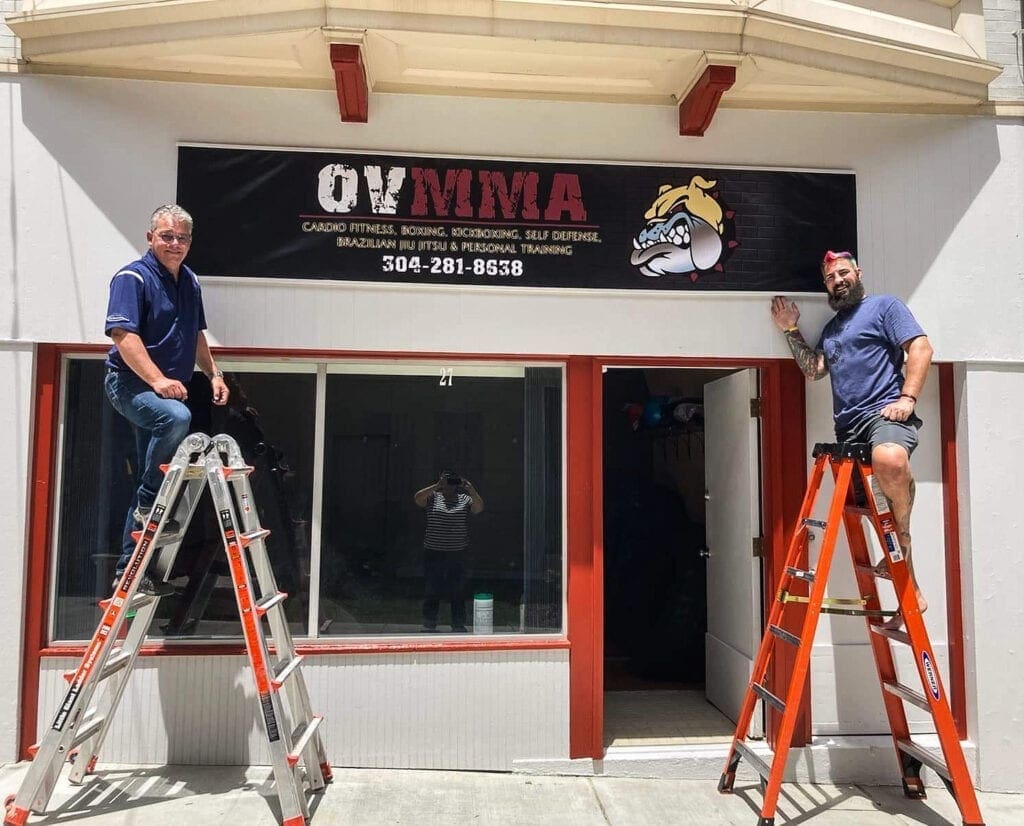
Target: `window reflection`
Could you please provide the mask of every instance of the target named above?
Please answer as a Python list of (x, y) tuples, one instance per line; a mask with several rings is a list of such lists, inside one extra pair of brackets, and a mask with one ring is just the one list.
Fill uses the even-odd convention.
[[(407, 362), (384, 365), (327, 364), (323, 422), (317, 423), (317, 365), (240, 364), (226, 370), (232, 397), (226, 409), (211, 405), (209, 381), (197, 373), (188, 389), (193, 431), (231, 434), (255, 471), (250, 478), (261, 524), (271, 530), (267, 546), (279, 588), (289, 594), (285, 609), (294, 635), (327, 636), (445, 633), (549, 633), (562, 631), (562, 368), (506, 365), (429, 367)], [(100, 619), (99, 600), (108, 598), (125, 510), (136, 485), (135, 451), (129, 424), (108, 405), (102, 389), (103, 361), (90, 358), (67, 358), (65, 364), (54, 569), (55, 583), (51, 640), (88, 640)], [(209, 495), (205, 493), (169, 572), (177, 593), (162, 599), (150, 634), (195, 639), (240, 637), (240, 626), (222, 544)], [(430, 518), (441, 507), (465, 520), (447, 540), (431, 539)], [(323, 469), (320, 544), (314, 548), (314, 471)], [(312, 596), (319, 604), (316, 628), (307, 626)], [(316, 456), (318, 426), (322, 434), (323, 454)], [(320, 582), (310, 578), (318, 554)]]

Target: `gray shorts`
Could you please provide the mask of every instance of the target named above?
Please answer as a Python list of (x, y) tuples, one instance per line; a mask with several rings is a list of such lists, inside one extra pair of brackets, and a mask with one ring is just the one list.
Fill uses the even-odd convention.
[(905, 422), (898, 422), (885, 419), (880, 415), (876, 414), (855, 426), (852, 430), (844, 434), (837, 434), (837, 440), (845, 442), (870, 443), (873, 448), (881, 444), (892, 443), (903, 446), (910, 457), (919, 443), (918, 430), (922, 423), (918, 417), (912, 414), (911, 418)]

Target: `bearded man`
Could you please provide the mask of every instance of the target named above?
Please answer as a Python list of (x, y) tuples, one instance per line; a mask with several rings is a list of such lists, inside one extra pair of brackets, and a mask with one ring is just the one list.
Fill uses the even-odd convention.
[[(837, 313), (826, 324), (815, 349), (808, 345), (797, 326), (800, 314), (796, 304), (779, 295), (772, 299), (771, 312), (774, 323), (782, 330), (800, 369), (810, 381), (831, 376), (836, 441), (871, 444), (873, 473), (890, 504), (899, 539), (921, 612), (927, 608), (911, 565), (910, 517), (916, 488), (908, 460), (918, 443), (917, 431), (922, 423), (914, 411), (931, 364), (933, 350), (925, 333), (904, 303), (890, 295), (865, 296), (861, 270), (851, 252), (826, 252), (821, 267), (830, 307)], [(885, 559), (876, 566), (876, 573), (885, 574)], [(903, 620), (897, 616), (889, 625), (898, 626)]]

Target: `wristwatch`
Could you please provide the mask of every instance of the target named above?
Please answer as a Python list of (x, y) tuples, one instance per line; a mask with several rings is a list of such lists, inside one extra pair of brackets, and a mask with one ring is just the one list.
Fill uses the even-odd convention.
[(217, 378), (224, 378), (224, 372), (220, 370), (215, 370), (210, 376), (210, 380)]

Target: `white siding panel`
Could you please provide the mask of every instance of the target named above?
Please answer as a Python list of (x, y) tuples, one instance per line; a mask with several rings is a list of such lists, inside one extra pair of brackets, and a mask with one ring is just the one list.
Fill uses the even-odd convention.
[[(410, 653), (307, 657), (303, 667), (315, 711), (326, 717), (321, 730), (332, 765), (351, 767), (511, 770), (513, 759), (568, 757), (568, 651), (518, 651)], [(248, 664), (245, 657), (190, 656), (143, 658), (132, 675), (100, 759), (105, 763), (267, 764), (269, 759)], [(77, 666), (77, 659), (46, 657), (41, 666), (38, 735), (48, 726), (66, 688), (63, 673)]]
[[(861, 644), (814, 645), (811, 657), (811, 710), (813, 735), (848, 735), (887, 734), (889, 729), (882, 698), (882, 692), (869, 642)], [(924, 693), (910, 649), (901, 645), (893, 645), (899, 683), (919, 693)], [(935, 725), (931, 715), (909, 704), (904, 704), (912, 733), (935, 732)], [(948, 697), (949, 678), (947, 646), (933, 641), (932, 649), (938, 663), (944, 690)]]

